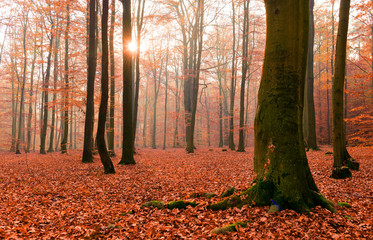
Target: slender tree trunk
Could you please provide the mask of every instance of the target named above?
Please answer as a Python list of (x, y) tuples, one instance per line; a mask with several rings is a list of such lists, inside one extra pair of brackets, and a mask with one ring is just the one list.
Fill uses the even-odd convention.
[(26, 40), (28, 24), (28, 13), (26, 13), (26, 17), (24, 14), (23, 17), (24, 17), (23, 22), (23, 45), (24, 57), (23, 76), (21, 91), (20, 108), (19, 117), (18, 134), (16, 148), (16, 154), (20, 154), (20, 147), (19, 149), (21, 139), (22, 127), (23, 118), (24, 92), (26, 80), (27, 64), (27, 57)]
[[(219, 88), (219, 119), (219, 147), (223, 147), (223, 115), (222, 98), (222, 90), (220, 86)], [(221, 84), (219, 80), (219, 82), (219, 87)]]
[(109, 39), (110, 49), (110, 104), (109, 117), (110, 121), (109, 126), (108, 147), (110, 156), (116, 156), (114, 149), (115, 124), (115, 90), (115, 68), (114, 47), (114, 38), (115, 16), (115, 0), (112, 0), (111, 5), (111, 14)]
[(232, 60), (232, 64), (231, 79), (230, 100), (230, 105), (229, 116), (230, 114), (229, 121), (229, 147), (231, 150), (235, 150), (234, 137), (234, 101), (235, 97), (236, 79), (235, 59), (236, 55), (236, 41), (235, 24), (236, 20), (235, 15), (235, 10), (234, 1), (232, 0), (232, 24), (233, 30), (232, 35), (233, 33)]
[[(34, 83), (34, 74), (36, 58), (36, 47), (34, 44), (34, 48), (33, 57), (31, 68), (30, 83), (30, 93), (29, 108), (27, 124), (27, 143), (26, 152), (30, 152), (31, 144), (31, 125), (33, 113), (33, 109), (32, 108), (34, 91), (33, 87)], [(36, 40), (35, 38), (35, 42), (36, 44)], [(36, 99), (36, 95), (35, 98)], [(36, 100), (35, 101), (36, 104)]]
[(49, 51), (47, 59), (47, 66), (43, 87), (44, 98), (43, 115), (43, 121), (41, 135), (40, 153), (42, 154), (46, 154), (45, 148), (46, 142), (47, 127), (48, 121), (49, 95), (48, 97), (49, 87), (49, 83), (51, 64), (51, 58), (53, 47), (54, 33), (53, 25), (52, 27), (50, 36)]
[(245, 100), (244, 102), (245, 94), (245, 83), (247, 74), (248, 62), (248, 48), (249, 26), (249, 6), (250, 0), (245, 0), (244, 3), (244, 15), (243, 36), (243, 42), (242, 46), (243, 50), (242, 65), (242, 78), (241, 82), (240, 103), (240, 117), (239, 142), (237, 151), (240, 152), (244, 152), (245, 150), (244, 137), (244, 116)]
[(115, 173), (114, 165), (113, 165), (106, 147), (105, 136), (105, 128), (107, 112), (109, 95), (108, 96), (109, 91), (108, 87), (109, 83), (109, 65), (108, 42), (108, 36), (107, 32), (108, 24), (108, 13), (109, 5), (108, 0), (103, 0), (103, 4), (102, 27), (102, 65), (101, 88), (101, 99), (99, 111), (99, 114), (96, 139), (98, 151), (103, 165), (105, 173)]
[(316, 134), (315, 117), (314, 96), (313, 92), (314, 86), (314, 77), (313, 72), (314, 58), (313, 54), (314, 38), (314, 13), (313, 15), (314, 0), (310, 0), (310, 4), (309, 13), (310, 17), (309, 24), (309, 34), (308, 51), (307, 66), (305, 88), (305, 93), (304, 100), (305, 98), (304, 106), (303, 125), (304, 129), (303, 131), (305, 139), (305, 143), (306, 147), (314, 150), (318, 149), (316, 142)]
[(180, 105), (179, 84), (178, 71), (176, 70), (175, 82), (176, 84), (175, 102), (175, 112), (176, 116), (175, 117), (175, 123), (174, 140), (173, 147), (180, 147), (179, 138), (179, 119)]
[[(54, 60), (54, 67), (53, 72), (54, 76), (53, 93), (53, 97), (52, 116), (52, 120), (50, 130), (51, 128), (50, 134), (49, 147), (47, 152), (52, 152), (54, 151), (54, 147), (55, 129), (57, 129), (57, 124), (55, 119), (56, 117), (56, 107), (57, 93), (56, 95), (58, 76), (58, 56), (60, 41), (60, 33), (59, 33), (55, 41)], [(57, 29), (58, 27), (58, 22), (57, 24)]]
[(165, 108), (164, 113), (165, 111), (164, 118), (164, 131), (163, 146), (163, 150), (167, 149), (166, 148), (167, 123), (167, 106), (168, 82), (168, 69), (167, 71), (168, 66), (169, 52), (167, 47), (166, 59), (165, 72)]
[(97, 46), (95, 33), (96, 21), (96, 0), (91, 0), (89, 4), (89, 33), (88, 56), (88, 70), (87, 91), (86, 108), (86, 112), (84, 132), (84, 141), (82, 161), (86, 163), (93, 162), (93, 154), (92, 150), (93, 146), (92, 142), (93, 136), (94, 114), (94, 87), (96, 71), (96, 60)]
[(145, 100), (144, 115), (143, 130), (143, 147), (147, 147), (146, 128), (147, 130), (147, 115), (148, 99), (148, 85), (146, 85), (146, 89)]
[(132, 76), (132, 55), (131, 51), (127, 47), (132, 40), (131, 13), (131, 0), (121, 0), (123, 4), (123, 139), (122, 156), (121, 160), (119, 164), (135, 164), (134, 155), (133, 126), (133, 106), (132, 101), (133, 97)]
[(350, 0), (341, 0), (341, 3), (339, 13), (339, 22), (337, 40), (335, 62), (336, 60), (335, 71), (332, 93), (332, 98), (333, 102), (332, 106), (333, 110), (333, 152), (334, 158), (333, 171), (331, 177), (334, 178), (342, 178), (351, 177), (351, 173), (348, 168), (342, 168), (348, 165), (353, 168), (351, 169), (358, 170), (358, 163), (354, 161), (355, 165), (349, 164), (353, 162), (346, 148), (345, 133), (343, 115), (343, 107), (344, 87), (346, 63), (346, 56), (347, 38), (349, 18)]
[[(64, 77), (65, 81), (64, 98), (64, 105), (63, 126), (63, 138), (61, 142), (61, 152), (63, 153), (67, 153), (67, 145), (69, 129), (69, 89), (70, 91), (69, 84), (69, 60), (68, 62), (69, 56), (69, 37), (70, 15), (70, 6), (68, 2), (66, 9), (67, 7), (67, 20), (65, 34), (65, 59), (64, 63), (65, 73)], [(72, 116), (71, 115), (70, 120), (71, 121), (72, 120)]]
[(134, 130), (133, 137), (133, 141), (135, 145), (136, 135), (137, 124), (138, 106), (139, 93), (140, 81), (140, 63), (141, 43), (141, 36), (143, 25), (143, 20), (145, 5), (145, 0), (138, 0), (137, 12), (136, 23), (137, 29), (136, 44), (137, 48), (136, 57), (136, 61), (135, 59), (136, 64), (135, 69), (136, 67), (136, 82), (135, 89), (134, 110), (134, 125), (133, 132)]

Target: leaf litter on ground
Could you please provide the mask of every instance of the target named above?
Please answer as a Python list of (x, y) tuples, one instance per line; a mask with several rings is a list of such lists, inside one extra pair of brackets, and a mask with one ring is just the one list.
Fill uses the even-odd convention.
[[(253, 170), (253, 148), (248, 148), (245, 154), (231, 151), (223, 152), (219, 149), (199, 149), (193, 154), (186, 154), (183, 149), (156, 150), (140, 149), (135, 157), (137, 164), (133, 166), (116, 166), (116, 175), (105, 175), (98, 157), (93, 164), (82, 164), (80, 151), (71, 151), (66, 155), (55, 153), (44, 155), (35, 153), (16, 155), (12, 153), (0, 153), (0, 239), (148, 239), (212, 239), (216, 238), (223, 239), (315, 239), (369, 239), (373, 234), (373, 147), (357, 147), (349, 148), (350, 154), (360, 163), (361, 171), (353, 171), (352, 179), (338, 180), (329, 178), (332, 168), (333, 156), (324, 154), (331, 151), (331, 147), (322, 147), (320, 151), (311, 151), (307, 153), (311, 170), (320, 191), (324, 196), (335, 203), (347, 203), (350, 207), (336, 205), (338, 212), (332, 213), (317, 206), (310, 214), (299, 214), (289, 209), (269, 214), (269, 207), (247, 206), (220, 211), (207, 210), (208, 204), (222, 200), (221, 195), (230, 188), (235, 187), (235, 194), (248, 188), (254, 179)], [(199, 203), (195, 206), (188, 206), (184, 209), (160, 209), (149, 207), (140, 207), (144, 202), (157, 201), (166, 203), (180, 200)], [(216, 235), (213, 230), (231, 225), (240, 221), (247, 224), (221, 235)], [(113, 157), (114, 163), (118, 163), (121, 157)], [(215, 193), (210, 197), (205, 197), (203, 193)]]

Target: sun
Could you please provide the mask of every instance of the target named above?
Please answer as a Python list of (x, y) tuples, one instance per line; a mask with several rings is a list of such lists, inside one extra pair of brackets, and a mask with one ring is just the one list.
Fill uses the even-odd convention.
[(128, 42), (128, 47), (129, 51), (134, 52), (138, 51), (137, 50), (137, 47), (136, 42), (132, 41), (129, 43)]

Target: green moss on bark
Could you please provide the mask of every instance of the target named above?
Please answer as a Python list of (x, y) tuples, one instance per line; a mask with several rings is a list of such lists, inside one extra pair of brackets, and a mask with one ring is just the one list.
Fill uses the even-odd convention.
[(346, 165), (349, 169), (357, 171), (359, 170), (359, 164), (360, 166), (359, 162), (354, 161), (356, 160), (350, 159), (348, 161), (347, 159)]
[(238, 228), (241, 227), (246, 227), (247, 225), (247, 223), (243, 222), (236, 222), (236, 223), (220, 228), (216, 228), (213, 230), (212, 231), (213, 234), (225, 234), (225, 233), (237, 231)]
[(235, 192), (235, 188), (233, 187), (231, 188), (230, 188), (221, 194), (223, 195), (219, 196), (222, 197), (222, 198), (230, 196)]
[(214, 204), (209, 205), (207, 208), (215, 211), (220, 210), (225, 210), (234, 207), (240, 207), (244, 205), (243, 202), (239, 196), (233, 196), (229, 198), (228, 198)]
[(151, 201), (143, 203), (140, 207), (142, 208), (145, 207), (154, 207), (160, 209), (161, 209), (165, 208), (165, 204), (163, 202), (159, 201)]

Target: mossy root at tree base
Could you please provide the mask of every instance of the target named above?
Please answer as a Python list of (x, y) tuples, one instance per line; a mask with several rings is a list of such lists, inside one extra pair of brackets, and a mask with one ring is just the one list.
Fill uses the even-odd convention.
[(346, 163), (346, 165), (349, 169), (357, 171), (359, 170), (359, 166), (360, 166), (359, 162), (357, 162), (353, 159), (348, 159)]
[(331, 178), (338, 179), (342, 179), (351, 178), (352, 176), (352, 174), (349, 168), (345, 166), (341, 168), (334, 168), (330, 177)]
[(216, 211), (217, 210), (224, 210), (235, 207), (241, 207), (245, 205), (268, 206), (273, 205), (274, 201), (279, 209), (291, 209), (297, 212), (310, 212), (310, 209), (317, 206), (320, 206), (327, 209), (332, 212), (335, 212), (334, 204), (330, 201), (324, 198), (321, 194), (317, 192), (311, 191), (307, 199), (299, 199), (296, 201), (291, 201), (284, 196), (280, 191), (278, 191), (272, 182), (266, 180), (264, 181), (260, 181), (255, 184), (250, 188), (242, 192), (241, 192), (240, 196), (235, 195), (218, 202), (210, 205), (206, 208)]

